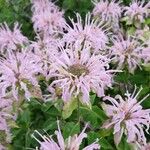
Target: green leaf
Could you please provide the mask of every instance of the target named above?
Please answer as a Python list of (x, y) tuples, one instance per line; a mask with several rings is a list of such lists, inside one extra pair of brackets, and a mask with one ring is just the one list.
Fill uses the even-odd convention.
[(69, 102), (65, 104), (63, 108), (62, 117), (65, 119), (69, 118), (74, 110), (78, 107), (78, 100), (75, 98), (69, 101)]
[(63, 7), (65, 10), (69, 10), (67, 9), (72, 10), (76, 8), (76, 1), (74, 0), (64, 0), (63, 3)]
[(113, 131), (112, 129), (100, 129), (99, 133), (101, 137), (106, 137), (111, 135)]
[(107, 118), (104, 112), (97, 106), (93, 106), (92, 109), (85, 107), (80, 107), (80, 111), (83, 118), (86, 122), (90, 122), (93, 127), (99, 128), (101, 123), (103, 122), (101, 121), (103, 121)]
[(96, 96), (95, 92), (94, 94), (90, 94), (90, 100), (91, 104), (94, 104)]
[(109, 149), (110, 150), (114, 150), (114, 148), (110, 143), (110, 142), (103, 138), (101, 136), (98, 132), (90, 131), (88, 134), (88, 144), (90, 144), (94, 142), (98, 139), (99, 141), (99, 143), (101, 147), (101, 150), (103, 147), (104, 150)]
[(150, 18), (146, 18), (148, 19), (145, 19), (145, 23), (146, 25), (150, 25)]
[(50, 118), (45, 121), (47, 122), (44, 122), (43, 127), (44, 131), (52, 130), (56, 129), (57, 125), (56, 118), (55, 120), (52, 118)]
[(30, 123), (31, 119), (30, 117), (31, 113), (29, 110), (30, 109), (28, 109), (24, 110), (21, 114), (21, 116), (20, 121), (26, 124), (27, 125)]
[(143, 65), (145, 70), (149, 72), (150, 72), (150, 63), (145, 64)]
[(119, 144), (117, 148), (117, 150), (132, 150), (133, 148), (131, 144), (130, 146), (127, 142), (127, 139), (123, 136), (120, 143)]
[(128, 28), (128, 31), (127, 31), (129, 35), (133, 35), (135, 33), (136, 29), (133, 25), (132, 27)]
[(69, 138), (67, 137), (72, 136), (76, 134), (80, 133), (80, 126), (77, 122), (76, 124), (73, 122), (68, 122), (68, 124), (67, 122), (63, 128), (63, 132), (64, 138)]
[(100, 144), (103, 149), (104, 147), (104, 150), (109, 149), (110, 150), (114, 150), (116, 148), (110, 144), (110, 142), (103, 138), (100, 139)]

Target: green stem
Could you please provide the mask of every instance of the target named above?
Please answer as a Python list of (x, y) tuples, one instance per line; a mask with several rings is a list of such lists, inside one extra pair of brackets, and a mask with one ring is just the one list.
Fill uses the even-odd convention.
[(78, 122), (80, 125), (80, 101), (78, 95), (77, 97), (77, 105), (78, 103), (77, 112)]

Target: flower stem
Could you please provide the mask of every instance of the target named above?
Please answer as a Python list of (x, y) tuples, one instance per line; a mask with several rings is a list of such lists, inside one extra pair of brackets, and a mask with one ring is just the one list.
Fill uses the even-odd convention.
[(77, 96), (77, 106), (78, 104), (77, 111), (78, 122), (80, 125), (80, 103), (79, 96)]

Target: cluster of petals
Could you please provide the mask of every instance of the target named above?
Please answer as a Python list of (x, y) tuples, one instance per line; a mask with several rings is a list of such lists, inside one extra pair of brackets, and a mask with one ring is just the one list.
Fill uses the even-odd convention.
[(89, 42), (89, 43), (94, 50), (94, 52), (99, 52), (99, 50), (103, 50), (106, 49), (106, 44), (110, 43), (109, 42), (109, 40), (108, 35), (111, 34), (107, 32), (108, 28), (104, 22), (99, 22), (98, 19), (92, 19), (92, 17), (90, 13), (87, 14), (85, 20), (82, 20), (81, 16), (77, 12), (76, 17), (77, 22), (72, 19), (70, 19), (71, 23), (71, 25), (69, 24), (66, 25), (67, 33), (64, 34), (63, 39), (66, 43), (67, 40), (67, 43), (78, 43)]
[(110, 60), (106, 56), (91, 54), (90, 49), (91, 51), (91, 47), (88, 43), (84, 43), (84, 45), (75, 45), (77, 46), (71, 45), (69, 46), (65, 49), (62, 48), (62, 54), (58, 57), (54, 57), (54, 62), (51, 64), (54, 69), (55, 67), (55, 72), (54, 72), (50, 74), (51, 77), (55, 77), (55, 79), (51, 84), (49, 87), (50, 92), (52, 88), (59, 87), (62, 91), (62, 98), (64, 102), (68, 102), (71, 98), (72, 97), (80, 96), (81, 98), (81, 102), (88, 105), (90, 104), (90, 94), (89, 96), (90, 91), (96, 92), (98, 96), (101, 97), (105, 95), (104, 92), (107, 87), (111, 87), (112, 85), (112, 81), (113, 73), (117, 71), (115, 70), (109, 70), (109, 66)]
[(12, 103), (13, 102), (9, 99), (7, 99), (0, 97), (0, 111), (1, 109), (0, 114), (0, 130), (2, 130), (7, 131), (8, 129), (6, 118), (8, 118), (12, 117), (10, 114), (9, 115), (7, 111), (11, 111), (8, 109), (11, 107)]
[(53, 56), (53, 55), (58, 56), (60, 55), (59, 49), (59, 45), (63, 45), (60, 43), (60, 39), (52, 37), (53, 36), (43, 36), (43, 38), (40, 37), (40, 35), (37, 35), (36, 41), (32, 41), (31, 45), (30, 46), (30, 51), (32, 51), (36, 56), (40, 58), (40, 61), (42, 64), (43, 75), (46, 76), (47, 76), (47, 72), (49, 72), (51, 67), (50, 68), (51, 64), (51, 60)]
[[(37, 130), (36, 133), (38, 133), (41, 137), (43, 141), (38, 140), (35, 136), (34, 134), (33, 137), (39, 142), (40, 146), (40, 150), (67, 150), (65, 149), (70, 150), (79, 150), (81, 143), (82, 145), (82, 140), (87, 137), (87, 133), (86, 135), (85, 130), (87, 127), (86, 125), (85, 127), (79, 135), (75, 134), (75, 135), (71, 137), (70, 135), (67, 140), (64, 140), (64, 139), (61, 132), (59, 125), (59, 122), (58, 125), (58, 131), (55, 131), (55, 135), (57, 136), (58, 143), (55, 142), (52, 138), (52, 136), (49, 136), (49, 137), (41, 135)], [(93, 143), (88, 146), (86, 146), (86, 147), (82, 149), (85, 150), (96, 150), (100, 149), (100, 145), (96, 143), (98, 142), (97, 141)]]
[(143, 23), (146, 17), (147, 18), (150, 14), (150, 3), (149, 1), (146, 5), (144, 1), (137, 0), (133, 0), (131, 4), (129, 5), (131, 6), (127, 6), (125, 7), (124, 8), (125, 11), (124, 16), (128, 17), (129, 20), (127, 20), (131, 22), (131, 23), (135, 21), (138, 21), (139, 24), (139, 22)]
[(33, 5), (32, 8), (33, 13), (32, 20), (34, 24), (34, 30), (39, 33), (47, 34), (47, 33), (51, 35), (59, 31), (60, 32), (62, 32), (65, 27), (65, 20), (63, 16), (63, 11), (60, 11), (58, 7), (48, 0), (31, 0)]
[(3, 53), (4, 53), (10, 49), (15, 50), (18, 48), (16, 47), (22, 46), (27, 43), (28, 43), (28, 39), (24, 36), (22, 34), (20, 30), (20, 28), (17, 22), (14, 26), (13, 32), (11, 29), (10, 29), (6, 23), (5, 23), (1, 25), (0, 28), (0, 52)]
[(121, 35), (116, 36), (114, 40), (113, 39), (113, 44), (110, 48), (111, 52), (110, 54), (113, 58), (113, 62), (117, 63), (119, 69), (122, 69), (126, 67), (128, 68), (129, 72), (133, 73), (137, 66), (140, 68), (140, 66), (142, 63), (143, 57), (144, 59), (144, 54), (142, 52), (145, 47), (135, 38), (130, 36), (124, 37), (120, 34)]
[(118, 22), (121, 16), (122, 10), (120, 4), (120, 2), (118, 2), (115, 0), (110, 1), (110, 2), (107, 0), (102, 0), (98, 2), (97, 0), (93, 0), (93, 2), (95, 6), (93, 10), (93, 14), (96, 18), (97, 17), (106, 22), (113, 23), (111, 22), (115, 23), (119, 23)]
[(0, 144), (0, 150), (5, 150), (4, 146)]
[(103, 99), (106, 101), (108, 101), (112, 104), (108, 104), (104, 103), (103, 106), (103, 108), (109, 118), (109, 120), (104, 123), (103, 126), (105, 128), (113, 128), (114, 130), (114, 140), (117, 145), (119, 144), (123, 134), (125, 134), (127, 137), (127, 142), (132, 143), (137, 143), (141, 145), (146, 145), (146, 138), (144, 134), (145, 130), (148, 134), (148, 132), (150, 125), (150, 109), (142, 109), (141, 103), (146, 99), (149, 95), (148, 95), (141, 100), (139, 101), (138, 102), (137, 98), (142, 89), (142, 87), (136, 94), (136, 87), (132, 95), (128, 91), (126, 92), (124, 100), (120, 95), (116, 95), (115, 98), (109, 97), (111, 96), (107, 96)]
[[(8, 125), (8, 121), (13, 120), (17, 119), (16, 118), (16, 115), (12, 113), (12, 106), (13, 102), (12, 100), (8, 98), (0, 97), (0, 134), (3, 130), (4, 131), (6, 135), (6, 139), (2, 139), (2, 140), (6, 140), (6, 142), (10, 142), (11, 141), (10, 132), (10, 126)], [(3, 145), (0, 145), (0, 149), (1, 147)]]
[(40, 72), (42, 72), (41, 67), (39, 62), (39, 58), (37, 57), (32, 53), (28, 52), (25, 50), (22, 52), (20, 52), (14, 53), (10, 51), (8, 54), (9, 55), (5, 58), (1, 57), (0, 60), (0, 75), (1, 73), (0, 80), (0, 91), (1, 95), (5, 97), (6, 96), (10, 93), (14, 96), (15, 99), (18, 99), (19, 90), (23, 90), (25, 93), (25, 97), (28, 98), (31, 96), (31, 95), (28, 89), (28, 86), (35, 85), (33, 86), (38, 86), (38, 82), (36, 79), (36, 75)]

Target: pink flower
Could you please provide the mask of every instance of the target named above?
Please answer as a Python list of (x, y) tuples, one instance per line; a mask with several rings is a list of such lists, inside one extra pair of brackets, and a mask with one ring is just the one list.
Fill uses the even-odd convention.
[(86, 21), (82, 20), (81, 16), (77, 13), (76, 15), (77, 21), (76, 23), (73, 19), (70, 19), (72, 25), (67, 24), (67, 31), (68, 31), (64, 36), (63, 38), (64, 42), (71, 43), (76, 43), (89, 42), (89, 43), (94, 50), (95, 53), (95, 51), (98, 52), (100, 50), (104, 50), (106, 48), (106, 44), (110, 43), (109, 42), (108, 36), (109, 34), (106, 27), (103, 22), (98, 22), (98, 20), (96, 20), (92, 19), (91, 15), (89, 12), (86, 16), (85, 20)]
[(0, 130), (8, 131), (8, 127), (6, 119), (7, 118), (9, 117), (12, 116), (7, 113), (8, 109), (9, 106), (9, 109), (12, 104), (12, 101), (9, 99), (5, 99), (0, 97)]
[(10, 127), (8, 123), (8, 121), (13, 120), (17, 119), (16, 118), (14, 113), (13, 115), (12, 108), (13, 101), (10, 99), (8, 99), (0, 97), (0, 132), (3, 131), (5, 131), (6, 137), (6, 139), (2, 139), (9, 143), (11, 141), (10, 134), (11, 136), (10, 131)]
[(140, 42), (136, 39), (132, 37), (128, 36), (125, 40), (123, 36), (119, 36), (114, 40), (113, 41), (113, 46), (110, 48), (111, 52), (111, 56), (113, 57), (113, 61), (118, 64), (118, 69), (122, 69), (127, 65), (129, 72), (133, 73), (137, 66), (138, 66), (139, 68), (142, 63), (143, 56), (142, 55), (142, 51), (144, 48)]
[(55, 77), (55, 79), (52, 83), (49, 88), (55, 87), (59, 87), (62, 91), (62, 99), (66, 102), (70, 101), (72, 97), (74, 97), (78, 96), (81, 98), (81, 102), (85, 104), (90, 105), (90, 103), (89, 92), (92, 91), (96, 93), (100, 97), (105, 96), (104, 92), (107, 87), (111, 87), (112, 85), (112, 72), (116, 72), (113, 70), (109, 70), (109, 64), (110, 60), (106, 58), (106, 56), (91, 54), (91, 46), (88, 45), (90, 44), (84, 43), (84, 45), (69, 46), (65, 49), (62, 48), (62, 53), (59, 58), (54, 56), (54, 63), (52, 63), (52, 67), (55, 68), (55, 73), (49, 75), (52, 77)]
[(30, 91), (29, 93), (28, 87), (34, 86), (38, 86), (38, 82), (36, 79), (36, 77), (37, 73), (42, 72), (41, 67), (39, 63), (39, 58), (34, 55), (33, 53), (27, 52), (24, 49), (24, 52), (20, 53), (15, 53), (9, 52), (7, 58), (1, 58), (0, 61), (0, 75), (1, 73), (0, 80), (0, 92), (4, 97), (8, 95), (7, 94), (11, 92), (15, 99), (18, 99), (19, 92), (25, 92), (25, 97), (28, 98), (31, 96)]
[(22, 46), (27, 43), (28, 43), (28, 39), (24, 36), (22, 34), (20, 30), (20, 28), (17, 22), (14, 26), (14, 27), (13, 31), (11, 31), (6, 23), (4, 23), (4, 24), (0, 26), (0, 52), (4, 53), (6, 51), (10, 49), (12, 50), (16, 50), (18, 46)]
[(97, 0), (93, 0), (93, 2), (95, 6), (93, 10), (93, 15), (99, 18), (101, 18), (99, 19), (110, 23), (114, 22), (112, 23), (118, 23), (119, 20), (121, 16), (122, 11), (121, 9), (120, 2), (116, 2), (116, 0), (113, 0), (109, 2), (108, 0), (101, 0), (99, 3)]
[(43, 73), (46, 77), (51, 67), (51, 60), (54, 54), (55, 55), (57, 56), (60, 55), (59, 49), (59, 45), (61, 45), (61, 40), (57, 38), (55, 38), (51, 36), (44, 36), (42, 39), (38, 34), (37, 39), (37, 41), (33, 41), (31, 45), (30, 46), (31, 49), (34, 53), (36, 55), (39, 57), (43, 65), (42, 66)]
[(106, 122), (104, 123), (103, 128), (114, 128), (114, 138), (115, 142), (117, 145), (119, 144), (122, 137), (123, 133), (127, 136), (127, 142), (131, 143), (133, 142), (146, 145), (146, 138), (144, 134), (145, 128), (146, 126), (146, 132), (148, 132), (150, 124), (150, 109), (143, 110), (141, 105), (140, 105), (149, 95), (144, 98), (140, 101), (138, 102), (137, 98), (142, 89), (142, 88), (136, 93), (136, 87), (132, 95), (128, 91), (126, 92), (124, 100), (120, 95), (116, 95), (116, 97), (114, 98), (107, 96), (103, 99), (106, 101), (107, 100), (112, 104), (103, 104), (103, 108), (107, 115), (110, 119)]
[(62, 32), (65, 27), (65, 20), (63, 16), (63, 11), (59, 11), (59, 8), (53, 4), (53, 3), (48, 0), (32, 0), (33, 5), (32, 7), (33, 15), (32, 20), (34, 24), (34, 30), (37, 32), (41, 32), (45, 34), (49, 34), (51, 35), (55, 33), (57, 33), (57, 31)]
[(6, 148), (2, 145), (0, 143), (0, 150), (5, 150)]
[(142, 149), (138, 149), (141, 150), (150, 150), (150, 143), (148, 143), (144, 146), (140, 148)]
[(124, 7), (125, 12), (124, 15), (128, 17), (129, 20), (128, 21), (132, 23), (135, 21), (137, 21), (137, 23), (143, 23), (145, 18), (147, 18), (150, 13), (149, 14), (150, 6), (150, 2), (146, 4), (145, 3), (144, 1), (133, 0), (131, 4), (129, 5), (131, 6), (128, 6)]
[[(64, 140), (64, 139), (61, 132), (59, 125), (59, 122), (58, 124), (58, 131), (55, 131), (55, 136), (56, 134), (58, 143), (55, 142), (52, 138), (52, 136), (46, 137), (48, 136), (42, 136), (37, 130), (36, 133), (38, 133), (40, 135), (43, 140), (43, 141), (38, 140), (34, 135), (32, 135), (34, 139), (35, 138), (40, 144), (40, 150), (67, 150), (65, 149), (70, 150), (79, 150), (79, 148), (81, 144), (83, 139), (87, 137), (87, 135), (88, 134), (84, 133), (86, 128), (86, 126), (83, 130), (79, 135), (69, 136), (67, 140)], [(100, 147), (98, 143), (97, 145), (97, 141), (88, 146), (82, 149), (85, 150), (89, 150), (100, 149)]]
[(150, 47), (147, 47), (143, 49), (141, 56), (143, 57), (144, 61), (144, 63), (142, 64), (146, 65), (148, 65), (146, 64), (150, 62)]

